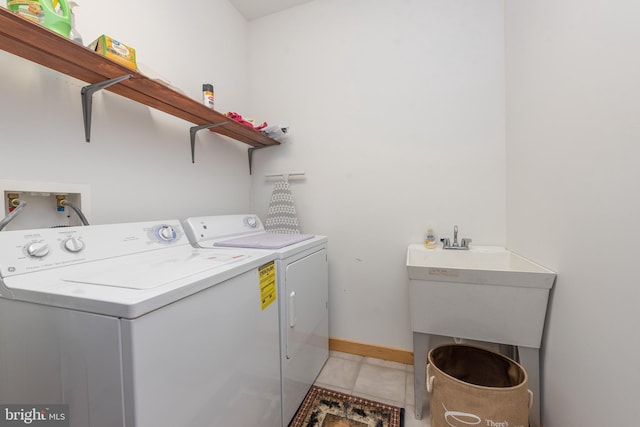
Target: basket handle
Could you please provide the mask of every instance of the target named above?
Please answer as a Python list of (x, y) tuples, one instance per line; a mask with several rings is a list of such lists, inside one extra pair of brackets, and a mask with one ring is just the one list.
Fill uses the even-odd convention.
[(435, 378), (435, 376), (431, 376), (430, 373), (430, 364), (427, 364), (426, 371), (426, 382), (427, 390), (430, 394), (433, 390), (433, 385)]
[[(430, 364), (427, 364), (426, 369), (426, 384), (427, 390), (430, 394), (433, 390), (433, 384), (435, 380), (435, 376), (432, 376), (430, 372)], [(533, 405), (534, 396), (532, 391), (528, 389), (527, 391), (528, 395), (528, 408), (531, 409)]]

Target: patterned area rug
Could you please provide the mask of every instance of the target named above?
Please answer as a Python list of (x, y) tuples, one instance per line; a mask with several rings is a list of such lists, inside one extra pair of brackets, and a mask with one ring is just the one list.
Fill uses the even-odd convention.
[(404, 410), (401, 408), (341, 393), (316, 386), (312, 386), (295, 416), (289, 427), (403, 427)]

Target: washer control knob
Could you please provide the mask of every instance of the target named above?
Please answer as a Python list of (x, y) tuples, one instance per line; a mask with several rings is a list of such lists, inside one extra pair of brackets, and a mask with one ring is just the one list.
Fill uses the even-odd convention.
[(43, 242), (33, 242), (26, 247), (26, 251), (29, 256), (38, 258), (46, 256), (49, 252), (49, 247), (47, 243)]
[(168, 225), (161, 225), (156, 228), (156, 236), (163, 242), (171, 242), (176, 240), (177, 235), (176, 231), (172, 226)]
[(85, 245), (83, 241), (77, 237), (71, 237), (64, 241), (64, 246), (66, 250), (73, 253), (77, 253), (81, 251), (85, 248)]

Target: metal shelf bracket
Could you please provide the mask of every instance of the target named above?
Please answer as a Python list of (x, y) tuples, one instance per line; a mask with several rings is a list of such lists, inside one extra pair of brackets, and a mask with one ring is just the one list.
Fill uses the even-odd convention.
[(257, 146), (255, 147), (250, 147), (248, 150), (248, 154), (249, 170), (250, 176), (252, 173), (252, 164), (253, 152), (256, 150), (268, 147), (270, 146)]
[(92, 84), (85, 86), (81, 89), (81, 94), (85, 135), (86, 142), (90, 142), (91, 126), (92, 102), (92, 97), (94, 93), (132, 77), (133, 77), (132, 73), (123, 76)]
[(213, 123), (190, 127), (190, 137), (191, 151), (192, 163), (195, 163), (195, 137), (197, 132), (204, 129), (209, 129), (215, 127), (224, 125), (230, 123), (228, 121)]

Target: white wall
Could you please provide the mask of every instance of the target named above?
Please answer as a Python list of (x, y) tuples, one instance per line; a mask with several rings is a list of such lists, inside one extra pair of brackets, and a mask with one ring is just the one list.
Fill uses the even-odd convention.
[(640, 379), (640, 343), (637, 330), (640, 320), (637, 266), (640, 251), (637, 245), (640, 234), (639, 168), (640, 148), (640, 52), (640, 28), (637, 24), (640, 6), (637, 2), (546, 0), (543, 1), (506, 1), (507, 191), (508, 246), (558, 271), (558, 278), (552, 296), (543, 355), (544, 427), (636, 425)]
[(251, 22), (249, 26), (251, 115), (258, 120), (291, 125), (291, 134), (283, 145), (256, 151), (253, 182), (256, 213), (265, 215), (273, 183), (264, 179), (266, 173), (306, 170), (306, 180), (291, 182), (303, 231), (330, 236), (330, 333), (332, 337), (406, 349), (412, 349), (405, 254), (408, 243), (419, 242), (430, 223), (441, 237), (451, 236), (454, 223), (459, 225), (461, 235), (481, 244), (505, 244), (505, 180), (503, 2), (466, 0), (408, 1), (320, 0)]
[[(205, 132), (198, 134), (195, 165), (191, 164), (188, 130), (191, 124), (105, 91), (97, 93), (94, 97), (91, 144), (84, 143), (80, 95), (80, 88), (86, 84), (0, 50), (0, 114), (1, 132), (0, 179), (87, 184), (91, 186), (91, 223), (101, 223), (176, 218), (217, 213), (247, 212), (249, 205), (250, 181), (246, 156), (248, 146)], [(226, 0), (198, 0), (183, 8), (172, 2), (113, 0), (109, 2), (83, 1), (77, 11), (78, 26), (86, 45), (103, 33), (132, 46), (137, 50), (138, 60), (155, 70), (194, 99), (201, 99), (201, 84), (207, 82), (215, 83), (218, 111), (243, 111), (248, 105), (246, 22)]]

